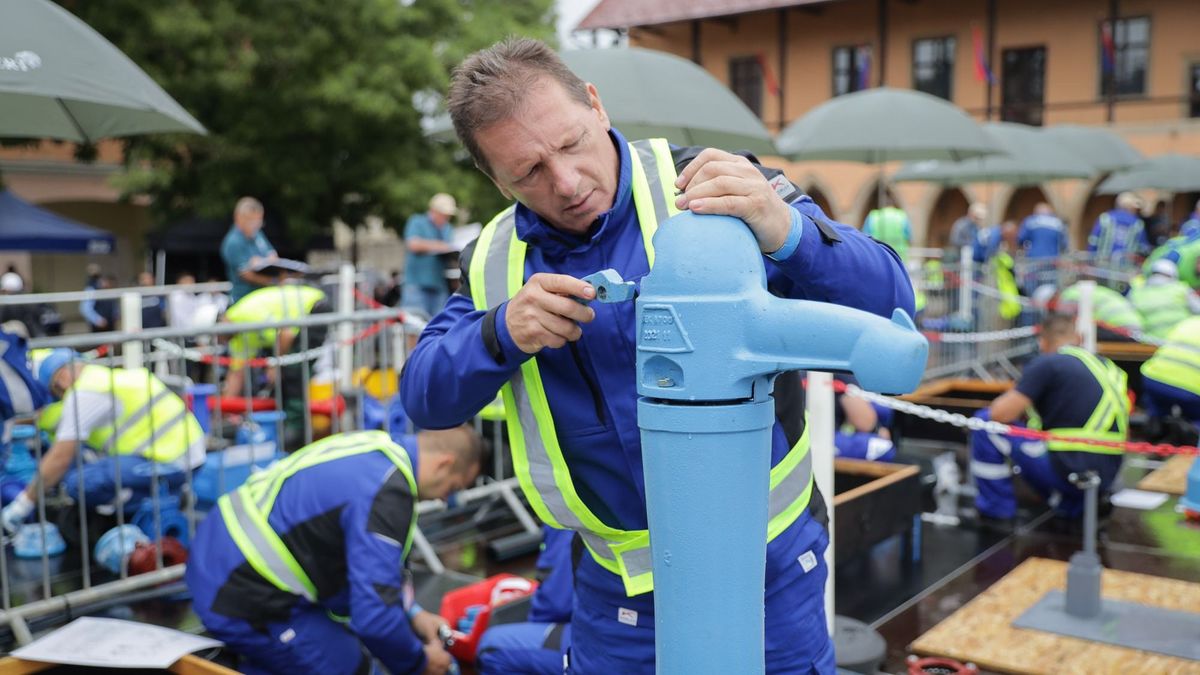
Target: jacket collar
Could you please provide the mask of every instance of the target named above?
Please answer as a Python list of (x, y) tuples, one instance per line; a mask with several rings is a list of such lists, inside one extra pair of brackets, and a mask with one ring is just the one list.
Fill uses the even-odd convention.
[(601, 213), (593, 223), (587, 234), (581, 236), (573, 235), (559, 231), (523, 204), (516, 204), (516, 231), (519, 238), (551, 258), (560, 258), (572, 254), (585, 252), (630, 224), (636, 222), (636, 211), (632, 200), (630, 159), (628, 143), (616, 129), (611, 129), (608, 134), (618, 153), (618, 181), (614, 203), (610, 209)]

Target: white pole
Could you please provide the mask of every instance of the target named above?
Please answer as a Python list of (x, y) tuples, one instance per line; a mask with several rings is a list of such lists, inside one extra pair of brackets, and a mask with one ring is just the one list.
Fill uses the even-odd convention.
[(834, 398), (831, 373), (809, 371), (807, 375), (806, 403), (808, 414), (808, 424), (815, 482), (827, 505), (829, 542), (825, 557), (828, 573), (825, 589), (825, 609), (829, 633), (833, 633), (835, 585), (834, 580), (834, 465)]
[(1097, 283), (1093, 280), (1079, 281), (1080, 293), (1076, 323), (1076, 330), (1082, 340), (1082, 347), (1093, 354), (1097, 351), (1097, 328), (1094, 316), (1094, 294)]
[(972, 302), (973, 296), (974, 268), (973, 252), (971, 246), (962, 246), (960, 252), (960, 275), (959, 298), (959, 312), (965, 321), (969, 321), (973, 314)]
[[(349, 343), (353, 336), (353, 322), (345, 321), (338, 325), (338, 337), (339, 341), (337, 371), (339, 380), (337, 384), (339, 392), (347, 391), (351, 388), (353, 379), (353, 345)], [(339, 267), (338, 294), (338, 311), (345, 315), (354, 312), (355, 267), (349, 263), (344, 263)]]
[[(142, 305), (141, 294), (135, 290), (121, 293), (120, 302), (121, 330), (127, 333), (135, 333), (141, 331)], [(139, 368), (143, 366), (143, 350), (141, 341), (134, 339), (122, 344), (123, 363), (125, 368)], [(110, 330), (117, 328), (110, 326)]]

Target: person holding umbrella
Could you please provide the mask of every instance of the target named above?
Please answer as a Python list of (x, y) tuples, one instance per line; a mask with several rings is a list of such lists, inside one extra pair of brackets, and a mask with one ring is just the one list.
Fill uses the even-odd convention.
[[(702, 147), (672, 147), (664, 138), (630, 142), (614, 128), (596, 86), (583, 81), (543, 42), (512, 38), (469, 56), (454, 72), (447, 103), (458, 136), (479, 167), (514, 205), (501, 212), (463, 253), (463, 285), (426, 327), (401, 376), (403, 407), (420, 428), (447, 428), (471, 418), (505, 386), (508, 426), (515, 451), (534, 459), (517, 465), (523, 489), (539, 515), (550, 524), (580, 532), (587, 548), (576, 572), (576, 601), (572, 621), (571, 672), (653, 673), (655, 660), (654, 604), (640, 438), (636, 422), (634, 303), (591, 304), (596, 289), (579, 278), (610, 266), (625, 279), (638, 281), (648, 273), (654, 256), (652, 235), (661, 219), (681, 210), (734, 216), (746, 222), (763, 252), (770, 288), (787, 297), (836, 303), (889, 317), (896, 308), (913, 313), (913, 288), (898, 254), (852, 228), (833, 222), (778, 170), (761, 166), (755, 158)], [(765, 661), (768, 671), (832, 672), (836, 666), (822, 606), (828, 536), (817, 515), (824, 506), (810, 479), (782, 480), (772, 497), (794, 506), (771, 521), (778, 534), (767, 545)], [(785, 411), (772, 434), (772, 462), (790, 477), (810, 451), (802, 420)], [(530, 471), (534, 461), (564, 468), (550, 472)]]

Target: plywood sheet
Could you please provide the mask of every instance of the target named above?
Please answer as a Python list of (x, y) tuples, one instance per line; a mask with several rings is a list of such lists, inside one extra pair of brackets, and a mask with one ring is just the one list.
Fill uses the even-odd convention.
[(1196, 458), (1195, 456), (1177, 455), (1169, 458), (1162, 466), (1148, 474), (1137, 484), (1138, 489), (1182, 496), (1185, 492), (1187, 474)]
[[(986, 670), (1027, 675), (1159, 673), (1200, 675), (1200, 662), (1170, 657), (1036, 631), (1013, 628), (1011, 622), (1033, 605), (1051, 588), (1065, 588), (1067, 563), (1031, 557), (984, 592), (912, 643), (909, 649), (918, 654), (942, 656), (973, 662)], [(1105, 570), (1102, 579), (1102, 592), (1105, 597), (1192, 612), (1200, 605), (1200, 584), (1128, 572)]]

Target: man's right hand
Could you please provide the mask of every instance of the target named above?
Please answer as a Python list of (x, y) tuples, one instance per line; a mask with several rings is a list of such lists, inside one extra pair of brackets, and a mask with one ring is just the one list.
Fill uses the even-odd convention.
[(14, 534), (25, 521), (34, 508), (35, 504), (25, 491), (21, 491), (14, 500), (5, 506), (0, 514), (0, 523), (7, 534)]
[(424, 648), (426, 659), (426, 666), (424, 671), (424, 675), (445, 675), (450, 669), (453, 664), (453, 660), (450, 654), (445, 650), (443, 646), (437, 643), (427, 643)]
[(590, 284), (568, 275), (539, 273), (533, 275), (515, 296), (508, 301), (505, 317), (505, 324), (512, 339), (519, 349), (528, 354), (535, 354), (544, 348), (559, 348), (582, 337), (582, 329), (579, 324), (591, 322), (595, 316), (594, 310), (574, 299), (592, 300), (595, 296), (595, 290)]

